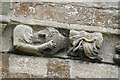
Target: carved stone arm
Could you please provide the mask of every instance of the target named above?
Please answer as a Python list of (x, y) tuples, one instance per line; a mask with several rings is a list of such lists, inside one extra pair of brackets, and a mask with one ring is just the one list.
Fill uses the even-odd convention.
[(32, 53), (36, 55), (42, 55), (42, 53), (45, 49), (50, 48), (51, 49), (55, 47), (55, 43), (53, 43), (52, 39), (51, 41), (44, 43), (40, 45), (35, 45), (23, 43), (19, 43), (13, 46), (15, 46), (15, 49), (17, 49), (21, 51), (27, 52), (28, 53)]
[(18, 44), (14, 45), (15, 49), (28, 53), (38, 54), (39, 53), (38, 46), (34, 46), (30, 44), (22, 43), (16, 43)]

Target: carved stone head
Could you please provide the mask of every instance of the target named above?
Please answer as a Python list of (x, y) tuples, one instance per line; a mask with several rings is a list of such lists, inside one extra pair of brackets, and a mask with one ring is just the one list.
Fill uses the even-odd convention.
[(14, 34), (13, 33), (13, 38), (14, 42), (13, 40), (14, 45), (18, 43), (19, 42), (32, 43), (33, 31), (33, 30), (30, 26), (24, 25), (17, 25), (14, 30), (13, 32)]

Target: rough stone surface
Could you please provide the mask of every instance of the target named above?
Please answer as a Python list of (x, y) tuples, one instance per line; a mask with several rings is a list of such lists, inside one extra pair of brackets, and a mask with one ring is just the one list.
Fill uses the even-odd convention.
[(63, 3), (43, 3), (45, 2), (41, 3), (24, 2), (20, 3), (14, 3), (12, 4), (13, 8), (8, 14), (12, 16), (16, 16), (18, 17), (22, 16), (32, 18), (43, 20), (50, 20), (60, 22), (73, 24), (88, 25), (93, 25), (98, 26), (105, 27), (120, 28), (118, 27), (119, 21), (118, 23), (119, 18), (118, 11), (118, 7), (117, 2), (105, 3), (84, 3), (66, 3), (67, 4)]
[[(12, 27), (3, 27), (2, 40), (2, 51), (5, 52), (9, 50), (10, 51), (12, 51), (13, 48), (12, 43), (12, 36), (13, 28), (15, 27), (10, 28)], [(13, 26), (12, 24), (11, 26)]]
[(15, 3), (11, 3), (13, 4), (3, 2), (1, 5), (2, 5), (2, 14), (12, 16), (20, 17), (20, 16), (32, 18), (36, 19), (45, 20), (49, 20), (61, 22), (65, 23), (69, 23), (74, 24), (72, 23), (83, 25), (93, 25), (97, 26), (106, 27), (119, 28), (118, 23), (119, 25), (118, 19), (119, 21), (118, 8), (118, 2), (98, 2), (96, 3), (92, 2), (88, 2), (70, 3), (48, 3), (50, 2), (46, 3), (43, 2), (39, 3), (27, 2)]
[[(34, 19), (43, 20), (56, 21), (54, 22), (65, 23), (67, 27), (68, 25), (76, 28), (76, 26), (71, 25), (68, 24), (73, 24), (91, 26), (95, 26), (99, 30), (101, 26), (103, 31), (111, 32), (109, 30), (107, 31), (105, 28), (120, 29), (119, 25), (119, 21), (120, 19), (118, 13), (119, 9), (118, 4), (118, 2), (87, 2), (89, 3), (83, 2), (75, 3), (71, 3), (51, 2), (53, 3), (47, 2), (37, 2), (40, 0), (31, 0), (33, 1), (37, 1), (36, 3), (34, 2), (26, 2), (10, 3), (10, 1), (11, 0), (5, 0), (9, 2), (5, 3), (4, 2), (0, 3), (0, 14), (14, 17), (24, 17), (27, 21), (27, 18)], [(49, 58), (37, 57), (21, 55), (17, 55), (8, 53), (0, 53), (0, 77), (7, 78), (42, 78), (53, 77), (57, 77), (84, 78), (118, 78), (118, 75), (120, 71), (120, 67), (118, 71), (118, 67), (116, 66), (105, 64), (91, 63), (73, 60), (69, 60), (53, 58), (53, 59)], [(101, 56), (103, 57), (103, 61), (112, 62), (114, 62), (112, 60), (114, 53), (116, 44), (120, 39), (120, 37), (115, 35), (107, 34), (109, 35), (103, 34), (104, 36), (104, 40), (103, 45), (101, 49)], [(3, 52), (10, 50), (11, 52), (12, 48), (12, 31), (16, 25), (14, 23), (12, 24), (8, 24), (7, 28), (5, 23), (0, 28), (0, 51), (3, 50)], [(38, 28), (33, 28), (39, 30), (40, 26), (36, 27)], [(86, 29), (94, 30), (94, 28), (88, 28)], [(77, 26), (80, 30), (82, 28), (78, 26)], [(93, 1), (97, 1), (95, 0), (90, 0)], [(64, 27), (66, 27), (65, 26), (61, 26)], [(73, 0), (68, 0), (71, 1)], [(81, 0), (84, 1), (86, 0)], [(59, 25), (54, 25), (57, 26)], [(3, 35), (2, 33), (3, 30)]]
[(9, 69), (9, 58), (10, 54), (5, 53), (1, 53), (2, 59), (2, 78), (8, 78), (9, 72), (8, 67)]
[(2, 37), (0, 35), (0, 51), (2, 51)]
[(0, 11), (1, 13), (0, 14), (7, 15), (10, 10), (10, 2), (5, 2), (1, 3)]
[(56, 59), (48, 59), (48, 65), (47, 63), (48, 68), (48, 72), (47, 73), (48, 77), (52, 77), (65, 78), (69, 78), (70, 77), (70, 73), (69, 75), (70, 71), (69, 68), (70, 70), (68, 63), (68, 61), (66, 60), (62, 61), (64, 60)]
[(3, 42), (3, 38), (2, 35), (3, 37), (2, 33), (4, 30), (7, 24), (1, 24), (0, 22), (0, 52), (2, 52), (2, 47), (3, 43), (2, 45)]
[(2, 77), (2, 53), (0, 53), (0, 80)]
[(0, 29), (0, 36), (2, 36), (2, 29)]
[(113, 62), (113, 56), (115, 53), (115, 47), (119, 41), (120, 39), (120, 37), (115, 35), (103, 35), (104, 41), (103, 39), (103, 44), (100, 51), (101, 54), (100, 55), (103, 59), (103, 61), (108, 62)]
[(47, 72), (47, 62), (48, 60), (44, 58), (40, 57), (42, 58), (34, 57), (29, 57), (23, 56), (11, 55), (9, 58), (9, 72), (12, 73), (26, 73), (32, 75), (33, 74), (34, 75), (45, 76)]
[(79, 30), (84, 30), (92, 32), (97, 31), (97, 32), (101, 32), (107, 34), (115, 34), (119, 35), (120, 33), (119, 32), (120, 30), (119, 29), (109, 28), (102, 27), (98, 26), (94, 26), (84, 25), (74, 24), (60, 23), (55, 21), (41, 20), (27, 18), (19, 17), (11, 17), (11, 20), (19, 23), (24, 24), (36, 26), (36, 25), (39, 26), (44, 26), (45, 27), (46, 26), (51, 27), (52, 26), (53, 27), (65, 29), (72, 30), (70, 29)]
[(118, 67), (116, 66), (104, 64), (93, 63), (80, 61), (76, 60), (61, 59), (53, 58), (52, 59), (50, 58), (35, 57), (29, 56), (24, 56), (12, 54), (3, 53), (5, 54), (2, 54), (2, 77), (5, 78), (118, 78)]
[(79, 61), (71, 61), (70, 63), (69, 61), (70, 68), (70, 72), (71, 78), (79, 77), (80, 78), (118, 78), (118, 67), (116, 66), (101, 64), (97, 64), (82, 62), (82, 63)]
[[(120, 74), (120, 66), (118, 69), (118, 74)], [(120, 79), (120, 75), (118, 75), (119, 80)]]

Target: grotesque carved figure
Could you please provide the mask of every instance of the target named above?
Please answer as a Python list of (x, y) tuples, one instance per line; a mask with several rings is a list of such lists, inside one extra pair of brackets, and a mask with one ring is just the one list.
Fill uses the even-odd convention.
[(78, 56), (82, 58), (85, 58), (86, 56), (86, 58), (94, 60), (94, 59), (97, 60), (101, 60), (101, 59), (98, 55), (100, 47), (102, 46), (103, 38), (102, 34), (98, 32), (90, 33), (89, 33), (85, 31), (80, 31), (70, 30), (70, 34), (69, 37), (70, 41), (72, 44), (72, 48), (69, 49), (67, 53), (69, 54), (67, 55), (74, 56)]
[(118, 64), (119, 66), (120, 64), (120, 44), (118, 44), (115, 48), (116, 53), (115, 54), (113, 58), (114, 62)]
[(39, 56), (46, 55), (53, 55), (60, 50), (66, 47), (65, 37), (61, 34), (60, 35), (59, 31), (54, 28), (47, 28), (43, 30), (37, 31), (39, 32), (34, 32), (32, 28), (30, 26), (24, 25), (17, 25), (14, 30), (13, 33), (13, 43), (15, 50), (15, 51), (19, 51), (24, 53), (25, 54), (29, 54), (31, 53), (33, 55), (41, 55)]

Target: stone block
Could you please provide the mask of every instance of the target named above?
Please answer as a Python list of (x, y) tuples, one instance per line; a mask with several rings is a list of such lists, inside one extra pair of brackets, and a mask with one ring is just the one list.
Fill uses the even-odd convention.
[(12, 73), (16, 73), (14, 74), (19, 73), (17, 74), (22, 73), (23, 73), (31, 75), (42, 76), (46, 76), (47, 72), (47, 64), (48, 60), (44, 58), (40, 57), (25, 56), (15, 55), (11, 55), (9, 58), (9, 72)]
[(8, 77), (9, 69), (8, 71), (9, 67), (9, 58), (10, 54), (5, 53), (1, 53), (2, 59), (2, 78), (8, 78)]
[(57, 78), (69, 78), (70, 76), (69, 72), (70, 74), (69, 64), (68, 66), (68, 61), (66, 60), (57, 59), (53, 58), (54, 59), (48, 59), (48, 65), (47, 63), (48, 71), (47, 73), (48, 77)]
[(115, 53), (115, 47), (119, 41), (120, 39), (120, 37), (115, 35), (103, 35), (104, 40), (103, 43), (103, 44), (100, 51), (101, 54), (100, 55), (103, 59), (103, 61), (113, 63), (113, 57)]
[(96, 26), (105, 27), (120, 28), (118, 27), (119, 21), (118, 23), (119, 17), (118, 12), (118, 2), (84, 2), (68, 3), (45, 3), (43, 2), (39, 3), (27, 2), (23, 2), (21, 3), (13, 3), (12, 6), (13, 6), (13, 10), (10, 10), (9, 14), (8, 12), (8, 15), (20, 17), (20, 16), (25, 17), (37, 19), (42, 20), (49, 20), (56, 21), (62, 23), (76, 24), (85, 25), (89, 25)]
[(0, 3), (0, 16), (2, 13), (2, 3)]
[(104, 64), (90, 63), (83, 62), (77, 61), (71, 61), (69, 62), (70, 68), (70, 74), (71, 78), (77, 78), (75, 77), (84, 78), (118, 78), (118, 67), (116, 66), (108, 65)]
[(1, 5), (2, 8), (2, 12), (1, 10), (2, 14), (1, 12), (0, 14), (5, 15), (7, 15), (9, 13), (10, 9), (10, 2), (2, 2), (2, 7)]
[(115, 28), (119, 28), (118, 25), (119, 16), (118, 15), (118, 10), (105, 10), (95, 9), (94, 14), (94, 19), (93, 17), (94, 22), (92, 24), (96, 26), (107, 27)]
[[(54, 12), (54, 8), (50, 6), (45, 4), (40, 4), (42, 5), (36, 5), (35, 7), (36, 11), (33, 15), (32, 17), (36, 18), (36, 19), (49, 20), (53, 20)], [(41, 13), (41, 11), (42, 11), (42, 12)], [(39, 17), (38, 18), (38, 16), (39, 16)]]
[(5, 53), (1, 53), (2, 55), (2, 77), (4, 78), (8, 78), (8, 72), (9, 62), (8, 58), (9, 59), (10, 54)]

